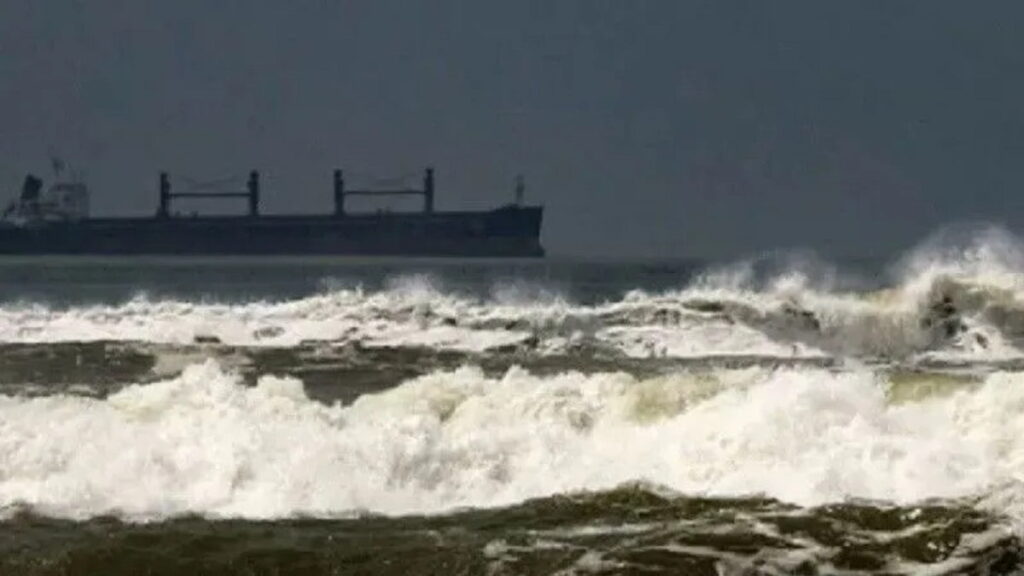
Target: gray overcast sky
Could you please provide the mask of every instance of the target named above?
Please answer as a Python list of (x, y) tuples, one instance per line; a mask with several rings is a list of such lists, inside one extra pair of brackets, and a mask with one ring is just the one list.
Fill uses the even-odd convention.
[(728, 257), (774, 247), (811, 247), (826, 255), (870, 255), (903, 249), (945, 223), (977, 219), (1024, 227), (1024, 2), (926, 2), (452, 1), (86, 1), (0, 0), (0, 185), (6, 197), (16, 194), (25, 170), (46, 173), (51, 149), (88, 173), (95, 214), (136, 214), (153, 212), (157, 170), (211, 179), (259, 167), (266, 176), (266, 211), (328, 211), (331, 168), (383, 175), (409, 173), (429, 163), (438, 168), (440, 208), (486, 208), (510, 199), (514, 174), (526, 173), (529, 199), (547, 206), (544, 242), (552, 253), (619, 256)]

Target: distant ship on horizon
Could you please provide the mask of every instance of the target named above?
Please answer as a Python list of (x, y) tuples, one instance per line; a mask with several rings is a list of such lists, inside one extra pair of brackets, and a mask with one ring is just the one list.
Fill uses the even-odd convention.
[[(61, 179), (62, 165), (54, 164), (58, 180), (44, 191), (42, 179), (30, 174), (25, 178), (20, 196), (0, 214), (0, 255), (294, 255), (413, 256), (432, 257), (541, 257), (545, 254), (539, 240), (544, 208), (523, 205), (524, 186), (521, 177), (516, 180), (515, 202), (487, 211), (436, 211), (434, 207), (434, 170), (426, 168), (421, 188), (371, 189), (347, 189), (342, 170), (333, 173), (334, 213), (317, 215), (264, 215), (260, 213), (260, 174), (254, 170), (249, 175), (244, 190), (173, 191), (169, 174), (161, 172), (158, 179), (159, 205), (153, 217), (90, 217), (88, 188), (79, 177)], [(231, 198), (247, 200), (247, 214), (232, 216), (179, 215), (172, 212), (172, 201), (178, 198)], [(422, 196), (424, 205), (419, 212), (351, 212), (345, 208), (347, 197)]]

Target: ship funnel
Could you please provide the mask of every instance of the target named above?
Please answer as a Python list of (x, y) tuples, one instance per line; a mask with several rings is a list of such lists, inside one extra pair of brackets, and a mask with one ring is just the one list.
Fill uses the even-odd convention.
[(40, 193), (44, 182), (39, 178), (32, 174), (28, 174), (25, 178), (20, 199), (23, 201), (34, 201), (39, 199)]

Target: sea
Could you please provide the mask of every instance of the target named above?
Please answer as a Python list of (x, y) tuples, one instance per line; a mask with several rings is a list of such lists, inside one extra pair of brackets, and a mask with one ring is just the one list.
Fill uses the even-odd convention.
[(548, 257), (542, 260), (442, 260), (287, 258), (0, 258), (0, 574), (35, 575), (436, 575), (1015, 574), (1024, 564), (1024, 241), (1003, 229), (981, 228), (938, 233), (905, 252), (837, 262), (804, 250), (777, 251), (720, 261)]

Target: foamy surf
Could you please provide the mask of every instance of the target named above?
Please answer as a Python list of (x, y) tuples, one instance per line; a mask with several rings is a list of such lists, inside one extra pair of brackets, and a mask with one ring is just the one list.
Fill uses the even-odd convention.
[(698, 276), (682, 288), (653, 293), (636, 289), (609, 301), (583, 304), (542, 291), (495, 289), (489, 297), (443, 290), (424, 277), (404, 278), (381, 290), (338, 288), (295, 300), (243, 302), (200, 302), (138, 298), (119, 304), (55, 307), (47, 304), (7, 303), (0, 305), (0, 343), (36, 343), (113, 341), (187, 345), (201, 343), (249, 347), (292, 347), (311, 342), (397, 348), (408, 347), (476, 354), (523, 348), (537, 354), (569, 354), (581, 348), (632, 358), (690, 358), (743, 356), (790, 359), (827, 358), (858, 358), (866, 360), (958, 364), (1024, 362), (1024, 270), (1012, 239), (992, 233), (954, 251), (923, 247), (905, 258), (889, 285), (857, 288), (795, 266), (758, 278), (748, 265), (737, 265)]
[[(679, 266), (551, 264), (554, 276), (583, 278), (582, 284), (551, 282), (544, 266), (480, 290), (481, 282), (508, 274), (486, 266), (387, 279), (395, 268), (330, 266), (340, 281), (323, 283), (321, 273), (294, 282), (297, 264), (261, 263), (261, 278), (288, 277), (287, 284), (240, 290), (252, 269), (241, 264), (221, 277), (232, 287), (203, 299), (203, 263), (176, 268), (145, 262), (120, 269), (112, 286), (103, 274), (89, 294), (75, 295), (76, 282), (97, 280), (87, 265), (50, 282), (46, 266), (13, 269), (40, 292), (6, 283), (0, 267), (0, 541), (0, 571), (26, 573), (92, 570), (135, 572), (156, 563), (178, 573), (300, 570), (344, 566), (370, 573), (403, 573), (393, 556), (446, 573), (620, 573), (1015, 573), (1023, 556), (1024, 392), (1024, 262), (1012, 237), (988, 234), (957, 244), (925, 244), (879, 279), (852, 279), (815, 261), (771, 258), (705, 271)], [(140, 287), (175, 296), (124, 298)], [(8, 296), (71, 295), (19, 303)]]
[(970, 499), (998, 504), (1000, 510), (1024, 522), (1020, 484), (1024, 474), (1024, 373), (994, 373), (969, 384), (895, 401), (888, 377), (871, 371), (836, 372), (817, 369), (761, 369), (673, 374), (641, 381), (623, 374), (537, 376), (515, 369), (494, 380), (472, 368), (430, 374), (381, 393), (365, 395), (349, 406), (309, 401), (299, 380), (265, 377), (254, 387), (243, 386), (237, 377), (211, 362), (189, 367), (180, 377), (144, 386), (131, 386), (103, 400), (60, 395), (38, 398), (0, 396), (0, 505), (9, 512), (27, 509), (40, 515), (79, 519), (111, 514), (133, 520), (158, 520), (188, 514), (217, 518), (343, 517), (366, 512), (395, 515), (511, 505), (532, 498), (583, 491), (600, 491), (639, 481), (688, 495), (723, 496), (759, 495), (807, 506), (861, 499), (905, 505), (933, 499)]

